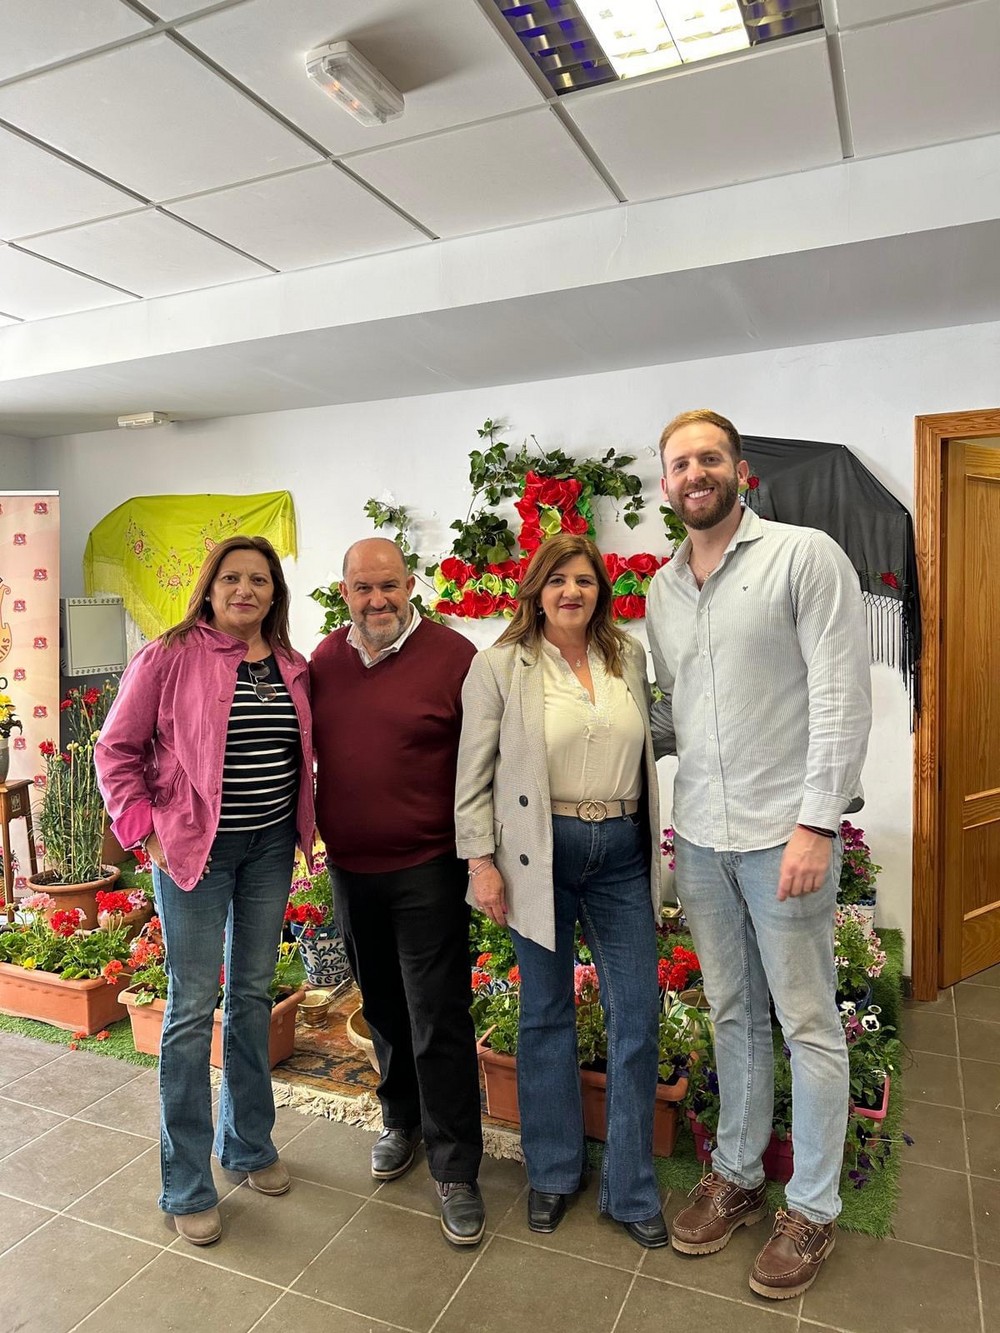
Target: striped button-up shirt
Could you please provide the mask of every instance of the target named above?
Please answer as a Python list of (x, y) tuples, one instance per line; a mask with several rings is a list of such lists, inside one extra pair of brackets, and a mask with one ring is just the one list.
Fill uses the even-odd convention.
[(655, 575), (647, 597), (647, 627), (657, 683), (666, 696), (656, 732), (664, 751), (678, 753), (673, 812), (674, 827), (687, 841), (721, 851), (751, 851), (784, 844), (798, 823), (834, 830), (858, 789), (871, 721), (871, 686), (865, 612), (856, 574), (842, 549), (823, 532), (764, 520), (748, 508), (718, 567), (699, 588), (689, 566), (690, 538)]

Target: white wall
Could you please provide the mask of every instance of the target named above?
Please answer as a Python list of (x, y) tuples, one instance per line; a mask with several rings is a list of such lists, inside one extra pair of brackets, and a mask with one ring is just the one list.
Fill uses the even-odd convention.
[[(63, 586), (67, 596), (82, 593), (81, 560), (88, 532), (106, 512), (135, 495), (178, 492), (240, 493), (289, 488), (295, 500), (301, 553), (290, 568), (295, 642), (309, 652), (322, 615), (306, 593), (335, 576), (345, 546), (371, 529), (361, 507), (369, 496), (390, 496), (413, 513), (420, 552), (429, 557), (448, 549), (448, 524), (468, 507), (467, 455), (477, 443), (476, 429), (487, 416), (507, 420), (513, 442), (533, 433), (544, 447), (558, 446), (584, 457), (611, 446), (639, 455), (635, 467), (647, 480), (648, 517), (632, 534), (607, 513), (598, 537), (605, 549), (629, 552), (660, 546), (655, 441), (664, 422), (678, 410), (710, 404), (748, 433), (845, 442), (906, 506), (912, 507), (914, 415), (995, 406), (1000, 324), (983, 325), (813, 346), (490, 389), (190, 423), (140, 433), (105, 432), (52, 439), (39, 443), (32, 484), (63, 492)], [(907, 701), (899, 676), (885, 668), (874, 669), (875, 719), (865, 777), (868, 805), (860, 818), (883, 870), (879, 920), (910, 932), (911, 753)], [(498, 628), (490, 621), (473, 629), (477, 642), (491, 642)]]
[(24, 438), (0, 434), (0, 492), (33, 489), (36, 484), (34, 474), (34, 443)]

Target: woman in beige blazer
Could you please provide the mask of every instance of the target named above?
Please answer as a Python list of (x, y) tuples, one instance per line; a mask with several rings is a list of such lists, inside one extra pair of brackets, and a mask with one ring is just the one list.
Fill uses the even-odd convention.
[(659, 816), (644, 649), (613, 624), (612, 590), (602, 557), (589, 538), (562, 533), (537, 549), (520, 588), (518, 612), (495, 646), (477, 654), (465, 683), (456, 808), (458, 854), (469, 861), (470, 901), (498, 924), (510, 927), (521, 976), (518, 1071), (522, 1140), (529, 1180), (528, 1222), (532, 1231), (553, 1232), (584, 1176), (585, 1151), (575, 1023), (574, 936), (578, 919), (597, 968), (608, 1034), (607, 1134), (598, 1205), (645, 1247), (659, 1247), (668, 1241), (652, 1164), (652, 1123), (658, 1060), (658, 1002), (655, 922), (659, 908), (659, 869), (650, 847)]

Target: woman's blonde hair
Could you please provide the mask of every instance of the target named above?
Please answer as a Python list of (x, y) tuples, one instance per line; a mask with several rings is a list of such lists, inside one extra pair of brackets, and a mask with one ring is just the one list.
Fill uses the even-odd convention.
[(184, 618), (177, 624), (166, 630), (159, 641), (166, 647), (183, 642), (190, 630), (198, 623), (211, 623), (213, 618), (210, 597), (211, 587), (225, 558), (234, 551), (243, 550), (256, 551), (265, 557), (273, 585), (273, 600), (261, 626), (262, 637), (272, 648), (277, 646), (291, 657), (292, 651), (289, 634), (289, 593), (278, 555), (269, 541), (261, 536), (234, 536), (217, 544), (205, 559), (192, 592)]
[(544, 619), (541, 606), (541, 592), (551, 575), (561, 566), (576, 556), (584, 556), (593, 567), (598, 589), (596, 605), (587, 629), (588, 645), (595, 644), (602, 655), (606, 670), (612, 675), (621, 677), (630, 637), (615, 625), (612, 618), (612, 585), (601, 553), (589, 537), (567, 533), (560, 533), (543, 542), (533, 555), (518, 591), (518, 607), (510, 623), (496, 643), (522, 643), (537, 649)]

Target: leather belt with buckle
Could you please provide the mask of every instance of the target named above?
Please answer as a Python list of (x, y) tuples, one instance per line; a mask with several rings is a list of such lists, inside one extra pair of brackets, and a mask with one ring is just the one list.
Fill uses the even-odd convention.
[(551, 801), (551, 807), (553, 814), (578, 818), (585, 822), (602, 822), (609, 818), (621, 818), (636, 813), (639, 808), (639, 800), (615, 800), (609, 801), (588, 799), (577, 802)]

